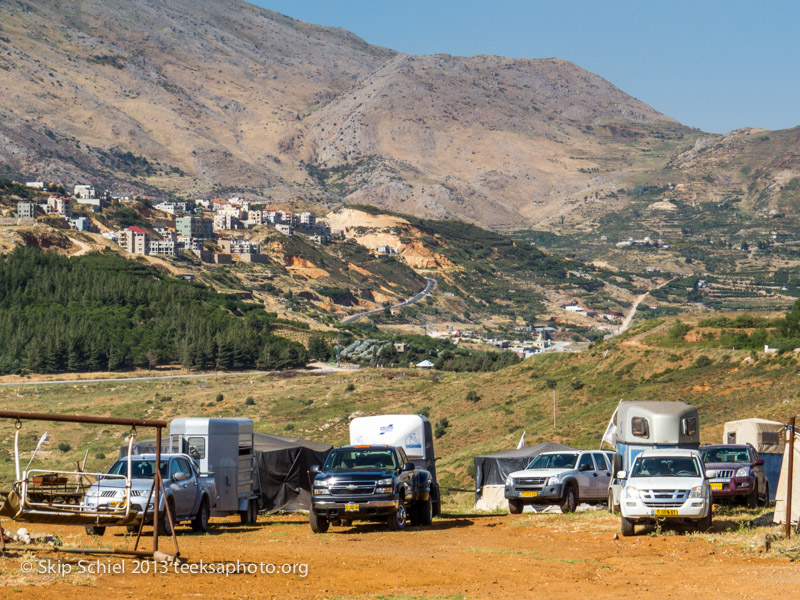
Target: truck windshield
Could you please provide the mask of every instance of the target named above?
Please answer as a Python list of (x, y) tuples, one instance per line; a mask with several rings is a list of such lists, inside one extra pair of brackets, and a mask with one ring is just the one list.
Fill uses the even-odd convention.
[(528, 465), (527, 469), (574, 469), (579, 455), (575, 453), (558, 453), (556, 454), (542, 454), (538, 456)]
[(702, 459), (704, 463), (750, 463), (750, 457), (746, 447), (740, 448), (712, 448), (701, 450)]
[(384, 449), (377, 450), (363, 449), (339, 449), (331, 452), (328, 457), (323, 468), (324, 471), (376, 470), (393, 470), (398, 468), (393, 451)]
[(701, 477), (700, 469), (695, 459), (691, 457), (639, 457), (632, 468), (631, 477)]
[[(132, 459), (132, 477), (136, 479), (153, 479), (154, 475), (154, 468), (155, 460)], [(109, 470), (107, 474), (127, 476), (127, 459), (119, 459)], [(169, 460), (161, 460), (160, 465), (161, 477), (168, 480), (169, 474)]]

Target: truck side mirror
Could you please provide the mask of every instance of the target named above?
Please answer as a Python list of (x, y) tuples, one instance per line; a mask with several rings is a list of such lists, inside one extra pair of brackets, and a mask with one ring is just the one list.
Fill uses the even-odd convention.
[(755, 461), (754, 466), (763, 466), (765, 463), (764, 464), (764, 460), (765, 459), (759, 458)]
[(706, 478), (711, 479), (715, 478), (717, 475), (717, 471), (715, 470), (706, 470), (705, 474), (706, 476)]
[(190, 474), (185, 472), (178, 472), (173, 475), (173, 480), (177, 482), (183, 481), (188, 479), (190, 478)]
[(413, 471), (415, 468), (414, 464), (410, 462), (405, 462), (402, 468), (402, 471), (406, 472), (407, 471)]
[(309, 470), (311, 474), (316, 474), (320, 472), (320, 465), (312, 465)]
[(622, 480), (626, 479), (627, 474), (626, 471), (622, 470), (621, 470), (617, 472), (616, 477), (617, 479), (621, 479)]

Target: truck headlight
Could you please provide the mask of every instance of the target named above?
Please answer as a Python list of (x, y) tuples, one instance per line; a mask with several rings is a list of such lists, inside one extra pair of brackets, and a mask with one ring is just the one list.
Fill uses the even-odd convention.
[(513, 479), (510, 475), (506, 478), (505, 483), (505, 485), (508, 486), (512, 486), (513, 484)]
[(697, 487), (693, 487), (690, 491), (689, 498), (702, 498), (704, 497), (703, 492), (703, 486), (695, 486)]
[(631, 486), (627, 486), (623, 489), (625, 489), (625, 497), (629, 499), (639, 499), (639, 492), (638, 488)]
[(548, 478), (546, 482), (546, 486), (549, 486), (558, 484), (559, 482), (558, 476), (553, 476)]
[(313, 494), (318, 495), (326, 494), (328, 492), (329, 482), (328, 480), (317, 480), (319, 481), (314, 481), (314, 485)]
[(386, 486), (392, 486), (393, 482), (392, 478), (384, 478), (386, 479), (381, 479), (377, 481), (376, 485), (379, 487)]
[(741, 467), (743, 468), (739, 468), (736, 472), (736, 477), (749, 477), (750, 475), (750, 467)]

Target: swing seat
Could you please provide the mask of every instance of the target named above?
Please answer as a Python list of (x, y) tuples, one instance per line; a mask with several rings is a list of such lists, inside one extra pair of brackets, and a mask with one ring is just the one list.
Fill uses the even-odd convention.
[(21, 507), (20, 497), (15, 489), (5, 494), (6, 498), (0, 505), (0, 517), (7, 517), (16, 522), (40, 524), (74, 525), (78, 526), (95, 525), (113, 526), (118, 525), (126, 525), (134, 523), (137, 519), (138, 511), (130, 510), (127, 515), (116, 513), (103, 514), (102, 512), (82, 510), (70, 510)]

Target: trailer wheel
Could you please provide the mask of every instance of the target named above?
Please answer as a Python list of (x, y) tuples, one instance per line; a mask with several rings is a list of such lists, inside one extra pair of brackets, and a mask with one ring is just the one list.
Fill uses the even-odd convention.
[(617, 508), (614, 504), (614, 495), (612, 490), (609, 490), (607, 504), (608, 512), (612, 514), (616, 513), (618, 509)]
[(250, 499), (248, 506), (248, 511), (250, 512), (250, 516), (249, 520), (250, 524), (256, 524), (258, 517), (258, 501), (255, 499)]
[(201, 504), (195, 517), (191, 522), (192, 531), (199, 533), (204, 533), (208, 531), (209, 525), (210, 511), (208, 501), (206, 498), (202, 498)]
[(309, 523), (311, 528), (314, 533), (324, 533), (328, 531), (330, 524), (326, 518), (319, 515), (312, 509), (309, 512)]
[(103, 536), (107, 528), (104, 526), (87, 525), (85, 528), (87, 535), (100, 537)]

